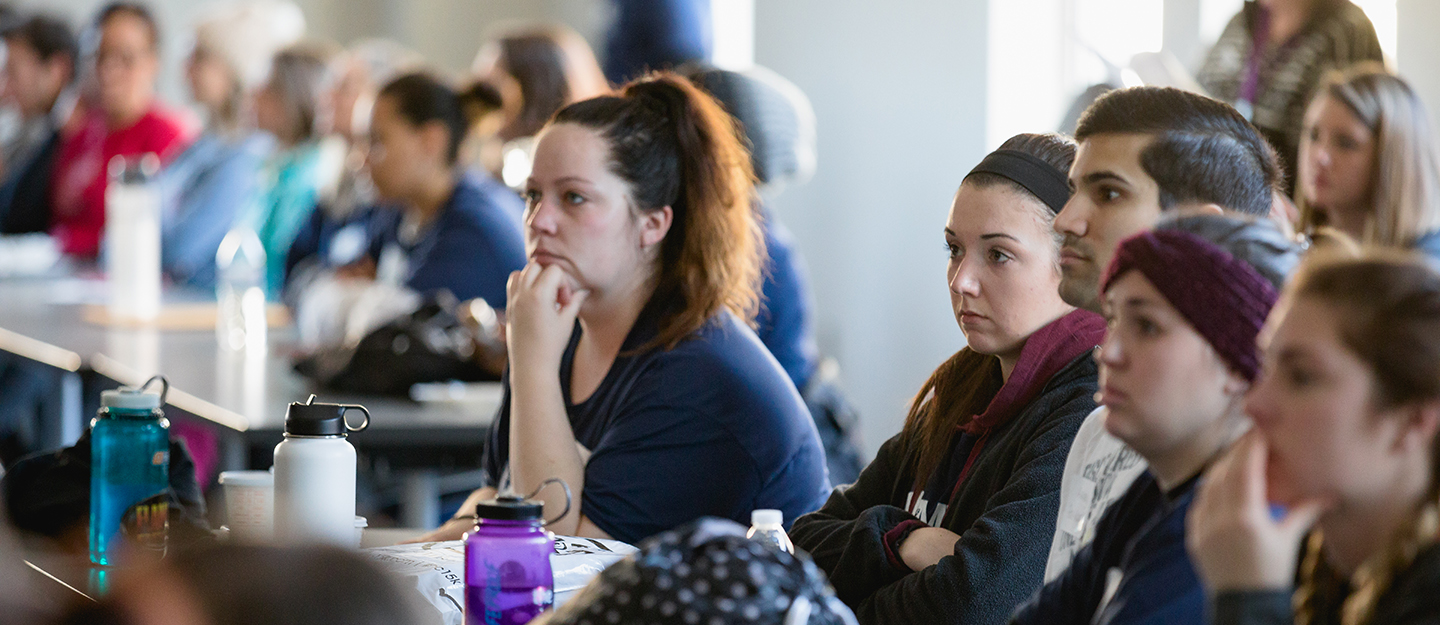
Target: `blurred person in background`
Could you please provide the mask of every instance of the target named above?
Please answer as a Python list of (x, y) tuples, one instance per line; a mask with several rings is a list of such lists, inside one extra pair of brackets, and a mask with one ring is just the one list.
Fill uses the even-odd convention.
[(854, 608), (861, 623), (999, 623), (1041, 585), (1066, 455), (1078, 426), (1095, 407), (1097, 367), (1091, 352), (1104, 336), (1105, 321), (1097, 314), (1071, 306), (1060, 298), (1060, 241), (1051, 224), (1071, 193), (1064, 178), (1075, 156), (1075, 143), (1060, 135), (1024, 134), (1009, 138), (962, 179), (942, 231), (952, 312), (968, 343), (937, 369), (916, 393), (901, 432), (885, 442), (854, 484), (835, 489), (821, 509), (796, 520), (791, 533), (795, 546), (808, 552), (833, 583), (840, 599)]
[[(506, 391), (487, 438), (483, 464), (489, 486), (473, 492), (456, 517), (428, 536), (435, 540), (456, 539), (473, 526), (474, 504), (502, 492), (540, 493), (556, 533), (636, 541), (708, 515), (746, 523), (753, 509), (774, 508), (790, 520), (819, 506), (829, 490), (823, 450), (805, 406), (782, 368), (746, 324), (758, 306), (764, 243), (753, 206), (753, 173), (732, 120), (715, 100), (678, 75), (661, 73), (629, 84), (616, 95), (581, 101), (563, 108), (541, 132), (526, 192), (526, 268), (510, 277), (506, 314), (509, 367), (502, 382)], [(573, 507), (559, 488), (538, 489), (549, 478), (561, 478), (573, 493)]]
[(535, 136), (554, 113), (569, 104), (604, 94), (610, 89), (590, 47), (578, 33), (563, 25), (551, 24), (514, 29), (503, 33), (481, 47), (470, 69), (478, 82), (490, 86), (499, 95), (502, 115), (492, 135), (474, 137), (470, 164), (485, 168), (513, 188), (520, 188), (527, 178), (535, 147)]
[(327, 122), (326, 134), (320, 141), (322, 161), (334, 161), (321, 166), (322, 180), (315, 209), (297, 234), (284, 261), (286, 268), (285, 299), (293, 306), (306, 285), (339, 267), (361, 261), (367, 250), (372, 218), (379, 212), (392, 211), (394, 207), (379, 207), (369, 173), (364, 168), (372, 110), (379, 88), (402, 74), (417, 70), (423, 65), (423, 56), (397, 43), (386, 39), (361, 39), (337, 55), (331, 66), (335, 76), (322, 98)]
[(292, 242), (313, 212), (324, 177), (322, 153), (319, 145), (321, 101), (328, 79), (328, 59), (319, 47), (301, 45), (284, 49), (274, 57), (267, 82), (254, 96), (253, 106), (257, 127), (273, 137), (277, 148), (262, 166), (257, 198), (241, 213), (240, 223), (256, 232), (264, 247), (266, 258), (266, 290), (272, 299), (278, 299), (285, 277), (287, 256)]
[(1307, 110), (1300, 146), (1299, 178), (1296, 199), (1301, 211), (1300, 231), (1310, 233), (1323, 226), (1331, 226), (1362, 243), (1388, 247), (1415, 248), (1440, 261), (1440, 148), (1426, 107), (1406, 81), (1373, 62), (1329, 75)]
[(94, 55), (95, 104), (74, 132), (61, 140), (51, 178), (52, 232), (64, 254), (88, 260), (98, 254), (105, 226), (105, 190), (108, 184), (108, 167), (114, 156), (138, 157), (152, 152), (165, 164), (179, 154), (194, 136), (194, 125), (156, 100), (155, 85), (159, 70), (159, 29), (153, 14), (144, 5), (123, 2), (106, 5), (100, 12), (94, 25), (99, 40)]
[(1241, 11), (1230, 20), (1216, 43), (1208, 53), (1196, 79), (1210, 95), (1235, 106), (1277, 149), (1286, 178), (1284, 187), (1287, 195), (1294, 194), (1297, 158), (1306, 108), (1326, 73), (1364, 61), (1384, 61), (1374, 28), (1364, 11), (1348, 0), (1246, 0)]
[(260, 166), (273, 145), (268, 136), (255, 130), (247, 104), (250, 94), (265, 83), (275, 53), (299, 40), (306, 26), (300, 8), (285, 0), (251, 0), (223, 9), (201, 21), (196, 27), (194, 48), (187, 62), (185, 74), (192, 98), (205, 110), (205, 128), (201, 135), (163, 171), (160, 180), (162, 199), (162, 266), (174, 282), (201, 288), (213, 288), (217, 248), (244, 206), (254, 200)]
[(62, 130), (70, 119), (76, 103), (75, 95), (70, 86), (75, 82), (78, 59), (77, 40), (65, 20), (42, 13), (23, 19), (4, 30), (5, 56), (2, 99), (20, 113), (20, 125), (14, 140), (5, 144), (0, 159), (0, 234), (16, 234), (47, 231), (50, 226), (50, 177)]
[(696, 65), (681, 69), (695, 83), (716, 98), (736, 120), (748, 144), (758, 186), (756, 199), (764, 231), (766, 251), (761, 309), (756, 319), (756, 333), (785, 369), (809, 407), (825, 447), (831, 482), (839, 485), (853, 482), (864, 465), (851, 433), (857, 417), (839, 389), (837, 365), (829, 364), (822, 370), (814, 332), (813, 303), (808, 274), (792, 234), (770, 209), (768, 200), (788, 184), (805, 181), (813, 172), (815, 164), (815, 121), (810, 102), (794, 84), (767, 69), (757, 67), (738, 72)]
[(76, 605), (56, 623), (61, 625), (429, 625), (439, 620), (417, 604), (419, 595), (379, 568), (369, 557), (356, 551), (326, 546), (281, 547), (225, 544), (170, 554), (158, 563), (119, 572), (110, 592), (98, 601)]
[(1189, 512), (1187, 536), (1189, 550), (1209, 594), (1208, 612), (1214, 625), (1243, 625), (1269, 623), (1432, 625), (1440, 621), (1440, 394), (1440, 276), (1419, 256), (1390, 251), (1354, 258), (1330, 258), (1301, 269), (1267, 323), (1263, 371), (1245, 402), (1255, 427), (1207, 472)]
[(711, 0), (614, 0), (615, 18), (606, 36), (604, 74), (612, 83), (619, 84), (654, 70), (676, 69), (688, 63), (709, 61), (713, 47)]

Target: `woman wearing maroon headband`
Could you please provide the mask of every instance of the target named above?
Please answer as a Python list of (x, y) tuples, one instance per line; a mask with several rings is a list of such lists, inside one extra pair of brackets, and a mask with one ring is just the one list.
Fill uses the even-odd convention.
[(855, 608), (861, 623), (994, 623), (1002, 620), (1040, 585), (1056, 514), (1061, 473), (1074, 432), (1095, 404), (1096, 366), (1089, 354), (1103, 336), (1103, 320), (1093, 313), (1073, 309), (1059, 298), (1059, 243), (1050, 224), (1070, 195), (1064, 178), (1074, 156), (1073, 142), (1055, 135), (1020, 135), (1007, 141), (966, 176), (958, 190), (944, 231), (952, 309), (969, 344), (933, 373), (918, 392), (901, 433), (885, 443), (855, 484), (837, 489), (821, 510), (796, 520), (791, 536), (829, 576), (841, 599)]
[(1125, 240), (1118, 248), (1102, 285), (1109, 329), (1098, 355), (1105, 428), (1143, 456), (1150, 468), (1100, 517), (1093, 541), (1077, 553), (1070, 567), (1018, 612), (1011, 623), (1203, 624), (1204, 593), (1185, 551), (1185, 518), (1199, 473), (1249, 426), (1242, 401), (1260, 366), (1256, 338), (1284, 280), (1297, 261), (1297, 249), (1269, 222), (1210, 215), (1183, 218)]

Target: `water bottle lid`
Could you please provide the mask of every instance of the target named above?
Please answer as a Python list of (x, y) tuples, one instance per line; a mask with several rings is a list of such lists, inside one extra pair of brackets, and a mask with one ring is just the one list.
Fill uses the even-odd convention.
[(543, 513), (543, 503), (536, 500), (530, 500), (514, 495), (502, 495), (493, 499), (483, 501), (477, 504), (475, 513), (477, 519), (483, 519), (513, 521), (537, 521), (542, 519)]
[[(102, 391), (101, 396), (101, 406), (107, 408), (115, 408), (129, 410), (152, 410), (159, 409), (168, 390), (168, 382), (162, 376), (155, 376), (138, 387), (123, 386), (117, 389)], [(158, 394), (144, 392), (146, 388), (157, 379), (162, 383), (162, 391)]]
[[(368, 427), (370, 416), (368, 412), (363, 406), (356, 405), (315, 403), (316, 396), (311, 394), (305, 403), (293, 402), (288, 406), (285, 424), (285, 434), (304, 436), (343, 436), (348, 432), (358, 432)], [(359, 427), (350, 427), (344, 417), (346, 412), (352, 409), (359, 410), (364, 413), (365, 419)]]
[(772, 509), (758, 509), (752, 511), (751, 517), (752, 525), (779, 525), (783, 524), (783, 511)]

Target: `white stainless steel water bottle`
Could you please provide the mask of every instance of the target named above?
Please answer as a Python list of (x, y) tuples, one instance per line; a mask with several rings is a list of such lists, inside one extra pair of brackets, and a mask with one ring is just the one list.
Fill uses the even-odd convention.
[(105, 193), (104, 255), (109, 292), (107, 307), (109, 315), (126, 320), (152, 320), (158, 315), (161, 305), (161, 245), (160, 200), (153, 182), (161, 163), (154, 153), (135, 158), (115, 156), (109, 164), (109, 180)]
[[(343, 546), (355, 546), (355, 504), (357, 460), (355, 448), (347, 441), (347, 433), (361, 431), (369, 425), (370, 416), (364, 406), (316, 403), (312, 394), (305, 404), (291, 402), (287, 411), (284, 440), (276, 446), (274, 457), (274, 530), (277, 541), (284, 543), (328, 543)], [(351, 409), (361, 411), (366, 416), (359, 427), (350, 427), (344, 420), (345, 413)]]

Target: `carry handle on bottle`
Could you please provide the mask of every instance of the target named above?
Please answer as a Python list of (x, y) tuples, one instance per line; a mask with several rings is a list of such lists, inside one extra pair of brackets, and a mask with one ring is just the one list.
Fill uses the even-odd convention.
[[(332, 404), (342, 410), (342, 414), (354, 410), (360, 410), (364, 416), (364, 419), (358, 427), (352, 427), (349, 422), (342, 417), (342, 421), (347, 432), (359, 432), (365, 430), (371, 422), (371, 416), (367, 409), (363, 405), (355, 404)], [(313, 405), (317, 397), (315, 394), (310, 394), (304, 405), (309, 406)]]
[(138, 392), (142, 392), (146, 389), (153, 383), (158, 380), (161, 384), (160, 397), (160, 405), (165, 405), (168, 394), (169, 386), (168, 380), (162, 375), (157, 374), (148, 379), (142, 384), (134, 389)]
[(570, 511), (572, 507), (573, 494), (569, 486), (563, 479), (556, 477), (552, 477), (541, 482), (534, 491), (524, 498), (526, 500), (532, 500), (536, 498), (541, 490), (551, 483), (556, 483), (560, 485), (565, 495), (565, 505), (563, 511), (551, 520), (542, 520), (542, 527), (547, 527), (565, 517)]

